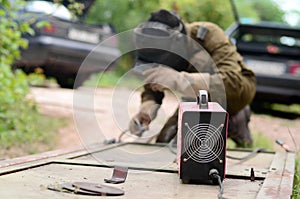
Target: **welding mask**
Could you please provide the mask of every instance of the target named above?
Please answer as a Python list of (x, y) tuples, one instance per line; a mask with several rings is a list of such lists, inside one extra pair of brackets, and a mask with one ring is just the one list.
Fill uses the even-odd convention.
[(137, 66), (148, 63), (159, 64), (165, 65), (170, 67), (178, 71), (185, 71), (189, 64), (187, 54), (188, 56), (187, 47), (187, 39), (184, 25), (180, 19), (175, 14), (165, 10), (161, 10), (156, 12), (151, 13), (150, 19), (146, 22), (138, 25), (134, 30), (134, 44), (137, 50), (137, 58), (135, 64)]

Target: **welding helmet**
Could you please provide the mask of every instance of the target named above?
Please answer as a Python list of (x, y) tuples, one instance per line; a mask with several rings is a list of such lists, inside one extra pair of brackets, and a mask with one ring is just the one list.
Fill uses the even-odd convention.
[(170, 12), (166, 10), (160, 10), (152, 13), (148, 21), (140, 24), (134, 29), (133, 40), (134, 38), (134, 44), (136, 48), (137, 56), (136, 61), (134, 66), (138, 66), (142, 64), (152, 63), (156, 64), (160, 64), (168, 66), (178, 71), (184, 71), (188, 67), (187, 54), (187, 42), (186, 31), (183, 23), (178, 16), (174, 13)]

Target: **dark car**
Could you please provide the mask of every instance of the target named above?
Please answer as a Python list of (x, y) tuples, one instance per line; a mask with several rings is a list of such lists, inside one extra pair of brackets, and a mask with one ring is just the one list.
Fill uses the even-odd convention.
[[(42, 69), (47, 77), (54, 77), (60, 86), (66, 88), (78, 88), (90, 75), (107, 69), (107, 65), (111, 69), (116, 66), (120, 53), (117, 38), (112, 36), (116, 34), (113, 26), (109, 24), (105, 23), (97, 25), (89, 25), (82, 22), (78, 18), (74, 17), (64, 5), (57, 5), (50, 1), (28, 1), (24, 7), (20, 8), (19, 15), (21, 20), (35, 19), (34, 23), (31, 25), (35, 32), (34, 36), (28, 35), (23, 36), (29, 41), (29, 46), (27, 50), (22, 51), (22, 58), (14, 64), (14, 67), (21, 68), (26, 72), (32, 72), (38, 67)], [(84, 67), (79, 68), (89, 53), (93, 52), (88, 62), (85, 62)], [(48, 25), (38, 28), (37, 25), (41, 21), (47, 21)], [(93, 0), (83, 1), (88, 7)], [(77, 74), (80, 68), (80, 75)]]
[(268, 22), (262, 22), (255, 24), (249, 24), (235, 23), (225, 31), (236, 45), (238, 52), (243, 56), (246, 63), (256, 74), (257, 82), (257, 89), (254, 101), (258, 103), (264, 102), (271, 103), (280, 103), (285, 104), (300, 103), (300, 29), (283, 24)]

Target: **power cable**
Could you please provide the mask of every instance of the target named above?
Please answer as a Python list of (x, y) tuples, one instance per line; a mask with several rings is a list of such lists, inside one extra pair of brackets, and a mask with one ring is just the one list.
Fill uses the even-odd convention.
[(221, 179), (221, 178), (218, 171), (216, 170), (218, 169), (211, 169), (209, 172), (209, 176), (210, 176), (212, 180), (217, 180), (219, 187), (218, 199), (226, 199), (222, 196), (223, 194), (223, 185)]

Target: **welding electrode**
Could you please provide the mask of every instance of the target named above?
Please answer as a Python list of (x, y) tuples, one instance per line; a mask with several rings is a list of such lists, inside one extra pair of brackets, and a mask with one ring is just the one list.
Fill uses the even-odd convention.
[(147, 129), (148, 131), (148, 127), (147, 126), (143, 126), (140, 121), (136, 118), (135, 117), (134, 121), (138, 127), (139, 129), (135, 134), (140, 137)]
[(276, 143), (282, 147), (286, 152), (291, 152), (291, 151), (288, 145), (286, 144), (282, 141), (277, 139), (276, 142)]

